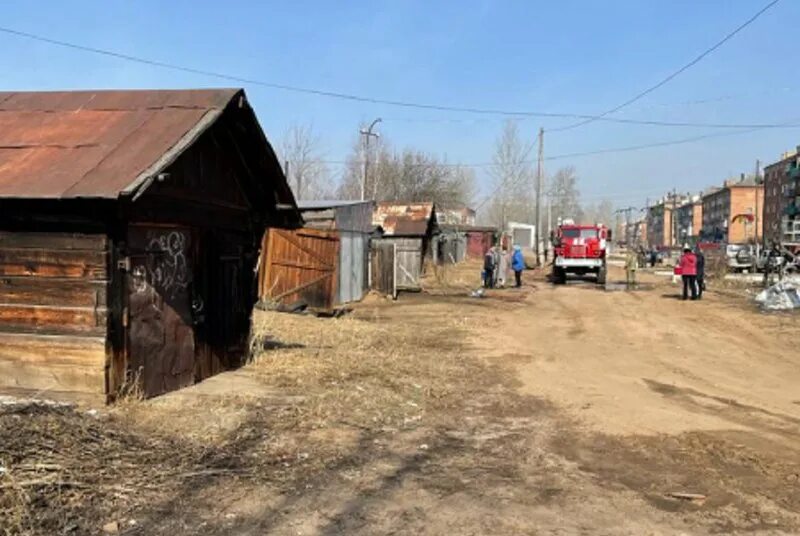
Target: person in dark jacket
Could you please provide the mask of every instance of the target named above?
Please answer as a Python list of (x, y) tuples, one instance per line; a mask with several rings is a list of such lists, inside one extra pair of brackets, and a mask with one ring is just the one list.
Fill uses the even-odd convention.
[(493, 288), (494, 276), (494, 267), (495, 269), (494, 261), (495, 255), (494, 257), (493, 247), (486, 252), (484, 259), (483, 273), (484, 283), (484, 288)]
[(683, 292), (682, 296), (683, 300), (687, 300), (690, 291), (692, 300), (697, 300), (697, 288), (696, 284), (697, 274), (697, 260), (696, 256), (687, 244), (684, 248), (684, 252), (680, 259), (679, 263), (683, 284)]
[(695, 255), (696, 257), (696, 276), (697, 298), (698, 300), (702, 298), (703, 293), (705, 289), (704, 277), (705, 273), (705, 258), (703, 253), (701, 249), (697, 246)]
[(512, 269), (515, 275), (515, 287), (520, 288), (522, 284), (521, 278), (525, 265), (524, 258), (520, 246), (515, 245), (513, 249), (512, 260)]

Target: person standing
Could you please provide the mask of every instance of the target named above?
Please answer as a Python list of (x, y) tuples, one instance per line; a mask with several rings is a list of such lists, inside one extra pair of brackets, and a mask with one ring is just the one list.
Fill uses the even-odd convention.
[(508, 253), (504, 248), (499, 250), (500, 255), (498, 264), (497, 275), (497, 286), (501, 288), (505, 288), (506, 284), (506, 277), (508, 277)]
[(501, 248), (499, 245), (492, 248), (493, 258), (493, 279), (492, 283), (494, 288), (496, 288), (499, 286), (500, 276), (500, 269), (502, 253)]
[(705, 274), (705, 258), (703, 253), (699, 246), (696, 249), (696, 276), (697, 298), (698, 300), (703, 298), (702, 297), (705, 288), (704, 278)]
[(512, 263), (512, 269), (515, 275), (515, 288), (521, 288), (522, 284), (521, 276), (525, 266), (524, 258), (520, 246), (516, 245), (513, 246)]
[(626, 258), (625, 266), (626, 270), (626, 283), (629, 288), (636, 286), (636, 273), (638, 266), (638, 257), (636, 253), (633, 249), (629, 249)]
[(494, 255), (493, 248), (490, 248), (486, 253), (484, 257), (483, 275), (484, 281), (484, 288), (493, 288), (494, 268)]
[(683, 285), (683, 290), (682, 299), (687, 300), (690, 292), (692, 300), (697, 300), (697, 259), (688, 244), (684, 246), (684, 252), (680, 259), (679, 263)]

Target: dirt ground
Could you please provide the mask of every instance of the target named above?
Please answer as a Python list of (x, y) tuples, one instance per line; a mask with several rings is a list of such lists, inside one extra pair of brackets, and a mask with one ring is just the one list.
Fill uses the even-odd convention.
[[(109, 409), (26, 404), (0, 404), (0, 534), (240, 534), (244, 535), (383, 534), (800, 534), (800, 350), (796, 344), (800, 315), (762, 315), (737, 291), (711, 289), (702, 302), (681, 302), (667, 279), (643, 273), (640, 291), (606, 291), (581, 280), (557, 287), (528, 272), (524, 289), (495, 289), (482, 298), (469, 297), (468, 289), (477, 279), (477, 266), (465, 265), (431, 274), (428, 292), (402, 295), (396, 303), (372, 296), (343, 318), (330, 319), (256, 312), (256, 360), (245, 368), (218, 376), (189, 389), (148, 401), (128, 401)], [(673, 493), (696, 494), (695, 500), (674, 497)]]

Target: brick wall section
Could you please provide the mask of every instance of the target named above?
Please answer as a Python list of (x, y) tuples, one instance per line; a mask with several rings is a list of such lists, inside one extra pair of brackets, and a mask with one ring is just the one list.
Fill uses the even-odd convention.
[(761, 209), (764, 205), (764, 190), (763, 186), (733, 186), (729, 188), (730, 192), (730, 214), (728, 224), (728, 242), (734, 244), (751, 243), (761, 238), (763, 229), (763, 218), (759, 217), (758, 226), (758, 234), (756, 237), (755, 222), (746, 225), (740, 221), (734, 223), (732, 220), (738, 215), (761, 213)]
[(692, 223), (693, 221), (693, 231), (695, 235), (699, 235), (699, 233), (702, 228), (702, 222), (703, 206), (702, 201), (697, 201), (699, 202), (694, 203), (693, 208)]

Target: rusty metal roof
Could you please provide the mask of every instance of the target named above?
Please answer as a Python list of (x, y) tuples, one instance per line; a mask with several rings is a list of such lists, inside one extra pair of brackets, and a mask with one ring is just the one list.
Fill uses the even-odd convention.
[(385, 236), (423, 236), (428, 233), (429, 225), (436, 223), (434, 203), (428, 202), (404, 203), (390, 202), (382, 202), (377, 204), (373, 217), (373, 224), (382, 228)]
[(164, 167), (218, 118), (229, 103), (244, 92), (236, 89), (196, 90), (77, 91), (73, 92), (0, 92), (0, 198), (116, 198), (122, 194), (130, 193), (141, 183)]

